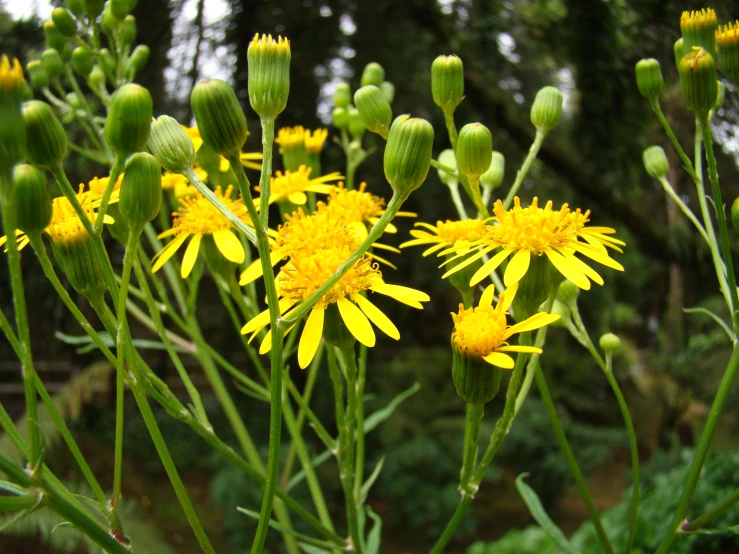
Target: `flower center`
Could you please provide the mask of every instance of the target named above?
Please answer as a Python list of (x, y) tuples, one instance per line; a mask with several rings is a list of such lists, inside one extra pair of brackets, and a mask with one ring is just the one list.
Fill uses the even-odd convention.
[(334, 213), (339, 219), (349, 222), (367, 222), (370, 218), (379, 217), (383, 213), (385, 203), (383, 199), (365, 191), (367, 184), (362, 182), (358, 190), (348, 190), (341, 184), (329, 193), (328, 205), (322, 202), (318, 202), (318, 211), (328, 211)]
[(329, 211), (317, 212), (308, 216), (301, 208), (286, 217), (286, 223), (280, 226), (277, 233), (275, 249), (283, 252), (285, 256), (308, 255), (324, 250), (347, 248), (352, 250), (359, 244), (360, 239), (354, 230)]
[(277, 171), (275, 176), (271, 178), (271, 185), (270, 192), (273, 197), (286, 197), (297, 192), (302, 192), (310, 185), (310, 178), (311, 168), (301, 165), (299, 169), (293, 172), (287, 170), (284, 174), (280, 171)]
[[(179, 198), (180, 206), (173, 216), (173, 229), (179, 233), (194, 234), (211, 234), (221, 230), (231, 229), (232, 225), (218, 210), (211, 202), (198, 193), (193, 196), (187, 196)], [(224, 194), (219, 186), (215, 189), (215, 194), (231, 212), (247, 224), (251, 225), (251, 220), (245, 207), (240, 199), (234, 200), (230, 198), (234, 186), (229, 186)]]
[(454, 244), (458, 241), (477, 241), (482, 237), (485, 226), (484, 221), (477, 219), (467, 219), (469, 220), (454, 221), (448, 220), (445, 222), (437, 221), (437, 230), (439, 237), (450, 244)]
[(455, 347), (461, 353), (476, 357), (482, 357), (487, 356), (503, 344), (503, 335), (507, 326), (505, 313), (488, 306), (482, 306), (466, 309), (460, 305), (460, 314), (452, 314), (455, 323), (455, 327), (452, 336), (452, 340)]

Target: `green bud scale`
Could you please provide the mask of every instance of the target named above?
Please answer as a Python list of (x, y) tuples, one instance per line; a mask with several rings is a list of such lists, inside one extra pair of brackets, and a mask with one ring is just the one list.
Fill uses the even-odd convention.
[(26, 157), (34, 165), (45, 168), (53, 168), (61, 165), (67, 153), (67, 137), (63, 126), (50, 106), (44, 102), (32, 100), (23, 104), (23, 117), (26, 129)]
[(238, 156), (248, 136), (246, 118), (233, 89), (224, 81), (216, 79), (206, 81), (202, 81), (196, 85), (191, 94), (191, 103), (199, 131), (204, 143), (217, 153), (226, 156)]
[(46, 178), (43, 172), (30, 165), (21, 164), (14, 168), (13, 181), (15, 191), (17, 222), (17, 228), (27, 234), (40, 233), (50, 224), (53, 214), (51, 197), (48, 191)]
[(464, 96), (464, 72), (462, 60), (455, 55), (437, 57), (432, 64), (431, 71), (431, 78), (432, 94), (434, 103), (447, 113), (452, 113), (462, 101)]
[(76, 34), (77, 30), (76, 22), (74, 18), (67, 9), (61, 7), (53, 9), (51, 16), (53, 23), (62, 35), (66, 37), (72, 37)]
[(195, 163), (195, 150), (191, 139), (174, 118), (164, 115), (156, 119), (152, 122), (148, 146), (160, 165), (172, 173), (182, 173), (188, 169), (192, 169)]
[(151, 95), (147, 89), (137, 84), (126, 84), (119, 88), (113, 95), (104, 128), (105, 138), (109, 145), (118, 156), (126, 157), (132, 153), (143, 150), (147, 142), (150, 133), (153, 105)]
[(643, 161), (646, 171), (652, 178), (659, 179), (665, 178), (669, 172), (669, 164), (665, 152), (661, 146), (651, 146), (644, 150), (643, 155)]
[(373, 62), (369, 62), (365, 67), (362, 74), (360, 83), (362, 87), (372, 85), (379, 87), (385, 79), (385, 70), (379, 63)]
[(492, 135), (488, 128), (479, 123), (471, 123), (464, 126), (460, 131), (458, 136), (456, 153), (458, 166), (461, 172), (471, 180), (477, 180), (490, 167), (492, 159)]
[(356, 91), (354, 98), (355, 104), (364, 125), (367, 129), (382, 136), (383, 138), (387, 138), (392, 118), (392, 110), (387, 99), (380, 89), (373, 85), (366, 85)]
[(504, 178), (505, 166), (505, 161), (504, 156), (499, 152), (493, 151), (491, 163), (487, 171), (480, 176), (480, 183), (482, 186), (490, 188), (494, 190), (502, 184)]
[(384, 154), (384, 169), (386, 178), (392, 189), (404, 199), (423, 184), (427, 176), (430, 166), (434, 135), (433, 128), (429, 122), (418, 118), (411, 118), (407, 115), (403, 115), (396, 118), (391, 126)]
[(452, 378), (458, 395), (466, 402), (470, 404), (483, 405), (495, 398), (499, 390), (502, 377), (502, 369), (487, 363), (484, 359), (458, 351), (452, 340), (452, 351), (453, 355), (452, 366)]
[(351, 102), (351, 89), (349, 84), (345, 82), (340, 82), (336, 87), (334, 94), (334, 106), (340, 108), (345, 108), (349, 106)]
[(656, 59), (643, 59), (636, 63), (635, 69), (637, 85), (641, 95), (650, 100), (656, 99), (661, 93), (663, 89), (664, 83), (660, 65)]
[(710, 53), (701, 48), (697, 48), (683, 57), (680, 63), (679, 70), (683, 98), (687, 107), (701, 117), (706, 117), (716, 102), (718, 90), (716, 69), (714, 60)]
[(67, 237), (56, 236), (52, 235), (52, 245), (55, 258), (65, 274), (70, 285), (80, 294), (92, 302), (100, 301), (103, 297), (107, 288), (101, 261), (91, 238), (81, 225), (74, 235)]
[(531, 108), (530, 116), (532, 124), (541, 132), (547, 133), (553, 129), (558, 123), (561, 117), (563, 109), (563, 94), (557, 89), (551, 86), (547, 86), (538, 91)]
[(270, 36), (262, 35), (261, 39), (257, 33), (249, 45), (247, 52), (248, 70), (248, 90), (250, 103), (255, 112), (262, 118), (273, 119), (285, 109), (289, 95), (290, 85), (290, 69), (291, 53), (289, 41), (279, 36), (276, 41)]
[(119, 200), (119, 209), (131, 231), (141, 232), (145, 224), (153, 220), (158, 214), (161, 206), (162, 196), (161, 171), (160, 165), (156, 158), (150, 154), (143, 152), (132, 154), (126, 163), (124, 176), (121, 184)]

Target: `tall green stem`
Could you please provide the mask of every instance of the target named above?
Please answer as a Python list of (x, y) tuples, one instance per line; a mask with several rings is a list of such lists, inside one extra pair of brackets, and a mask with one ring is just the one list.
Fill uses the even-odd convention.
[(444, 118), (446, 127), (452, 148), (456, 153), (458, 135), (454, 119), (453, 111), (448, 111), (444, 110)]
[(364, 480), (365, 446), (365, 416), (364, 393), (366, 382), (368, 347), (362, 344), (360, 347), (357, 382), (356, 386), (357, 390), (356, 433), (356, 453), (355, 470), (354, 493), (355, 502), (358, 508), (360, 507), (362, 502), (361, 495), (361, 491)]
[(125, 161), (120, 155), (116, 155), (115, 160), (111, 169), (108, 183), (102, 195), (94, 228), (96, 234), (100, 235), (102, 232), (106, 212), (117, 181), (124, 168)]
[(468, 485), (475, 469), (477, 459), (479, 431), (484, 413), (484, 404), (480, 404), (466, 403), (466, 418), (464, 434), (463, 460), (460, 478), (460, 491), (464, 491)]
[(508, 209), (511, 205), (530, 168), (531, 165), (536, 158), (543, 142), (546, 133), (538, 129), (537, 130), (534, 140), (524, 161), (516, 176), (513, 184), (503, 203), (504, 208)]

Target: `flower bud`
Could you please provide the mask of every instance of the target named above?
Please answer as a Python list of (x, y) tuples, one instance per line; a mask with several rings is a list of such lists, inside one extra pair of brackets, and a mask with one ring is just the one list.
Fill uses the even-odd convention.
[(94, 63), (93, 57), (91, 51), (85, 47), (78, 47), (74, 49), (72, 56), (72, 63), (74, 71), (78, 74), (84, 77), (88, 76), (92, 70)]
[(463, 64), (460, 58), (455, 55), (437, 57), (432, 64), (431, 71), (431, 78), (432, 94), (434, 103), (447, 113), (452, 113), (462, 101), (464, 97), (464, 75)]
[(379, 87), (389, 104), (392, 104), (395, 94), (395, 86), (391, 82), (387, 81), (383, 81)]
[(735, 232), (739, 233), (739, 197), (733, 201), (731, 208), (731, 218), (732, 222)]
[[(452, 149), (445, 149), (438, 155), (438, 162), (443, 165), (452, 169), (456, 172), (458, 170), (456, 156)], [(456, 183), (457, 179), (455, 175), (452, 175), (441, 169), (437, 169), (440, 181), (449, 186), (452, 182)]]
[(50, 79), (56, 79), (63, 73), (64, 67), (64, 63), (62, 60), (61, 56), (57, 50), (50, 48), (42, 52), (41, 60)]
[(78, 109), (82, 107), (82, 103), (80, 98), (76, 92), (69, 92), (65, 98), (68, 104), (73, 108)]
[(52, 200), (48, 191), (46, 177), (41, 171), (30, 165), (22, 164), (14, 167), (13, 182), (15, 190), (17, 222), (18, 229), (28, 234), (41, 232), (50, 224), (52, 216)]
[(719, 63), (724, 74), (735, 83), (739, 85), (739, 20), (733, 23), (729, 23), (723, 27), (719, 27), (716, 33), (716, 40), (718, 44), (719, 58)]
[(335, 107), (332, 112), (332, 122), (334, 126), (339, 129), (346, 129), (348, 125), (348, 114), (345, 108), (339, 107)]
[(61, 51), (63, 50), (66, 43), (66, 39), (57, 28), (53, 21), (49, 20), (43, 24), (43, 29), (47, 45), (51, 48)]
[(262, 118), (273, 119), (285, 109), (289, 95), (290, 85), (290, 68), (291, 54), (289, 41), (281, 37), (276, 41), (270, 36), (262, 35), (261, 39), (257, 33), (250, 44), (247, 51), (248, 71), (248, 90), (250, 103), (255, 112)]
[(499, 391), (502, 375), (502, 369), (489, 364), (482, 358), (459, 351), (452, 340), (452, 378), (458, 395), (466, 402), (470, 404), (485, 404), (493, 399)]
[(357, 90), (354, 96), (354, 100), (360, 117), (365, 127), (372, 132), (379, 134), (386, 139), (392, 119), (392, 110), (387, 99), (378, 87), (371, 85), (367, 85)]
[(717, 96), (716, 101), (712, 109), (714, 112), (718, 112), (723, 106), (725, 98), (726, 87), (723, 82), (719, 80), (717, 83)]
[(143, 150), (149, 137), (153, 107), (151, 95), (147, 89), (137, 84), (126, 84), (119, 88), (113, 95), (104, 128), (105, 138), (109, 145), (118, 156), (126, 157), (132, 153)]
[(100, 50), (99, 62), (103, 70), (108, 74), (114, 74), (116, 67), (116, 62), (114, 57), (108, 48), (104, 48)]
[(505, 166), (505, 161), (504, 156), (499, 152), (493, 151), (491, 163), (487, 171), (480, 176), (480, 183), (482, 186), (490, 188), (494, 190), (502, 184), (504, 176)]
[(127, 62), (126, 69), (127, 72), (132, 72), (134, 75), (143, 69), (148, 61), (150, 54), (150, 48), (146, 45), (138, 45), (134, 50)]
[(121, 30), (121, 38), (124, 44), (131, 45), (136, 41), (137, 32), (137, 28), (136, 19), (133, 15), (127, 15), (124, 20)]
[(58, 7), (53, 10), (51, 15), (52, 21), (61, 34), (66, 37), (72, 37), (76, 34), (77, 30), (76, 22), (74, 18), (66, 8)]
[(70, 285), (80, 294), (89, 300), (94, 302), (102, 299), (107, 288), (101, 260), (90, 236), (79, 221), (76, 227), (63, 234), (50, 233), (53, 248), (53, 252), (58, 264), (65, 274)]
[(714, 60), (710, 53), (701, 48), (697, 48), (682, 58), (679, 69), (683, 98), (688, 108), (693, 111), (700, 117), (706, 117), (716, 101), (718, 87), (716, 69)]
[(67, 137), (62, 125), (52, 109), (48, 104), (34, 99), (23, 104), (23, 117), (26, 128), (26, 157), (34, 165), (45, 168), (53, 168), (61, 165), (67, 153)]
[(575, 305), (579, 296), (581, 289), (569, 280), (564, 280), (559, 286), (556, 298), (567, 306), (571, 308)]
[(351, 89), (349, 84), (345, 82), (340, 82), (336, 87), (334, 94), (334, 106), (338, 108), (345, 108), (349, 106), (351, 102)]
[(129, 0), (109, 0), (110, 10), (115, 17), (120, 20), (124, 20), (131, 10)]
[(644, 150), (643, 155), (643, 161), (646, 171), (652, 178), (659, 179), (666, 177), (669, 172), (669, 164), (664, 150), (659, 146), (651, 146)]
[(531, 108), (530, 118), (532, 123), (540, 132), (547, 133), (553, 129), (558, 123), (561, 117), (563, 108), (563, 96), (561, 92), (552, 86), (547, 86), (538, 91)]
[(561, 318), (549, 324), (554, 327), (567, 327), (567, 323), (571, 320), (571, 312), (570, 308), (566, 306), (563, 302), (555, 298), (551, 308), (550, 313), (555, 314), (560, 316)]
[(112, 43), (115, 40), (115, 36), (120, 27), (122, 22), (113, 14), (110, 6), (110, 2), (106, 2), (104, 10), (100, 21), (100, 25), (103, 31), (111, 40)]
[(199, 131), (204, 143), (217, 153), (226, 156), (238, 156), (247, 138), (248, 133), (245, 115), (231, 86), (219, 79), (198, 82), (191, 94), (191, 103)]
[(28, 63), (26, 68), (30, 81), (32, 87), (38, 89), (42, 89), (49, 86), (49, 76), (43, 64), (40, 60), (33, 60)]
[(619, 337), (612, 333), (606, 333), (600, 337), (599, 342), (600, 347), (607, 353), (612, 353), (619, 349), (621, 345), (621, 341)]
[(434, 135), (433, 127), (426, 120), (403, 115), (396, 118), (391, 126), (384, 154), (384, 169), (386, 178), (392, 189), (404, 199), (423, 184), (427, 176), (430, 166)]
[(79, 18), (84, 15), (84, 6), (82, 0), (66, 0), (65, 2), (68, 10), (76, 17)]
[(689, 54), (694, 47), (701, 47), (714, 57), (716, 54), (715, 34), (717, 29), (717, 19), (714, 9), (708, 8), (697, 11), (684, 11), (681, 16), (680, 25), (683, 38), (683, 55)]
[(0, 124), (0, 177), (9, 177), (11, 168), (24, 157), (26, 140), (25, 127), (21, 106), (24, 88), (26, 85), (20, 64), (16, 58), (11, 62), (6, 55), (0, 58), (0, 120), (3, 124)]
[(488, 128), (479, 123), (472, 123), (464, 126), (461, 130), (458, 137), (456, 154), (458, 166), (461, 172), (471, 180), (477, 180), (490, 166), (492, 159), (492, 136)]
[(88, 18), (93, 19), (97, 18), (103, 11), (104, 7), (104, 0), (83, 0), (84, 11)]
[(674, 50), (675, 63), (675, 67), (679, 70), (680, 62), (684, 55), (683, 50), (683, 44), (684, 42), (682, 37), (677, 39), (673, 46)]
[(106, 81), (106, 77), (104, 72), (99, 65), (95, 65), (92, 70), (88, 78), (88, 82), (91, 88), (98, 90), (104, 88)]
[(553, 285), (561, 283), (564, 278), (545, 255), (535, 255), (531, 257), (528, 270), (518, 284), (518, 288), (513, 303), (514, 310), (518, 319), (524, 320), (538, 312), (541, 304), (547, 299)]
[(637, 84), (640, 94), (649, 100), (655, 100), (662, 92), (664, 83), (660, 65), (656, 59), (643, 59), (637, 62), (635, 70)]
[(148, 143), (149, 148), (161, 166), (173, 173), (182, 173), (186, 170), (192, 169), (195, 163), (195, 150), (191, 139), (174, 118), (165, 115), (155, 119), (151, 126), (151, 132)]
[(379, 87), (385, 79), (385, 70), (379, 63), (373, 62), (369, 62), (365, 67), (362, 74), (360, 83), (362, 87), (369, 85), (373, 85)]
[(351, 106), (347, 110), (347, 126), (349, 131), (353, 138), (357, 139), (361, 139), (365, 131), (365, 127), (361, 117), (357, 109)]
[(155, 157), (145, 152), (139, 152), (132, 155), (126, 163), (124, 176), (121, 184), (119, 200), (119, 209), (131, 231), (140, 232), (145, 224), (151, 221), (158, 215), (161, 205), (162, 196), (161, 173), (161, 166)]

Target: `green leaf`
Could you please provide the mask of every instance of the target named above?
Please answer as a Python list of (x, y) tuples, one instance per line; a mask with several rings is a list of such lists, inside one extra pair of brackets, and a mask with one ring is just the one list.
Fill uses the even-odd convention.
[(318, 547), (312, 546), (308, 544), (298, 542), (298, 544), (303, 551), (307, 554), (332, 554), (332, 550), (329, 550)]
[(691, 531), (679, 532), (682, 534), (688, 534), (711, 535), (717, 536), (726, 535), (739, 535), (739, 525), (735, 525), (727, 528), (717, 529), (702, 529)]
[[(96, 351), (97, 347), (88, 335), (71, 335), (56, 331), (55, 336), (60, 340), (66, 344), (80, 346), (77, 350), (78, 353), (83, 354)], [(132, 343), (138, 348), (154, 350), (165, 350), (166, 348), (162, 342), (153, 340), (141, 339), (133, 339)], [(101, 330), (98, 335), (104, 344), (109, 347), (115, 347), (115, 343), (107, 332)], [(187, 353), (183, 348), (177, 345), (173, 345), (174, 350), (181, 353)]]
[(544, 531), (555, 541), (560, 549), (569, 554), (578, 554), (574, 548), (568, 541), (563, 533), (547, 514), (535, 491), (524, 482), (525, 477), (527, 477), (529, 473), (522, 473), (516, 478), (515, 483), (516, 488), (526, 504), (531, 514)]
[(381, 473), (383, 465), (385, 460), (385, 456), (382, 456), (376, 465), (372, 473), (361, 487), (360, 496), (360, 502), (362, 505), (365, 501), (372, 486)]
[[(331, 550), (318, 550), (321, 552), (330, 552), (338, 546), (331, 542), (311, 537), (284, 526), (278, 522), (270, 518), (269, 526), (281, 533), (291, 535), (308, 544), (321, 548), (328, 548)], [(236, 510), (258, 521), (260, 518), (260, 514), (258, 513), (238, 506)]]
[(382, 518), (377, 514), (367, 505), (366, 510), (368, 515), (375, 523), (368, 536), (365, 552), (368, 554), (379, 554), (380, 550), (382, 526)]
[(718, 315), (711, 311), (705, 308), (699, 307), (693, 308), (683, 308), (683, 312), (690, 314), (696, 313), (706, 315), (711, 318), (718, 323), (728, 336), (730, 341), (733, 342), (734, 340), (734, 334), (728, 326)]

